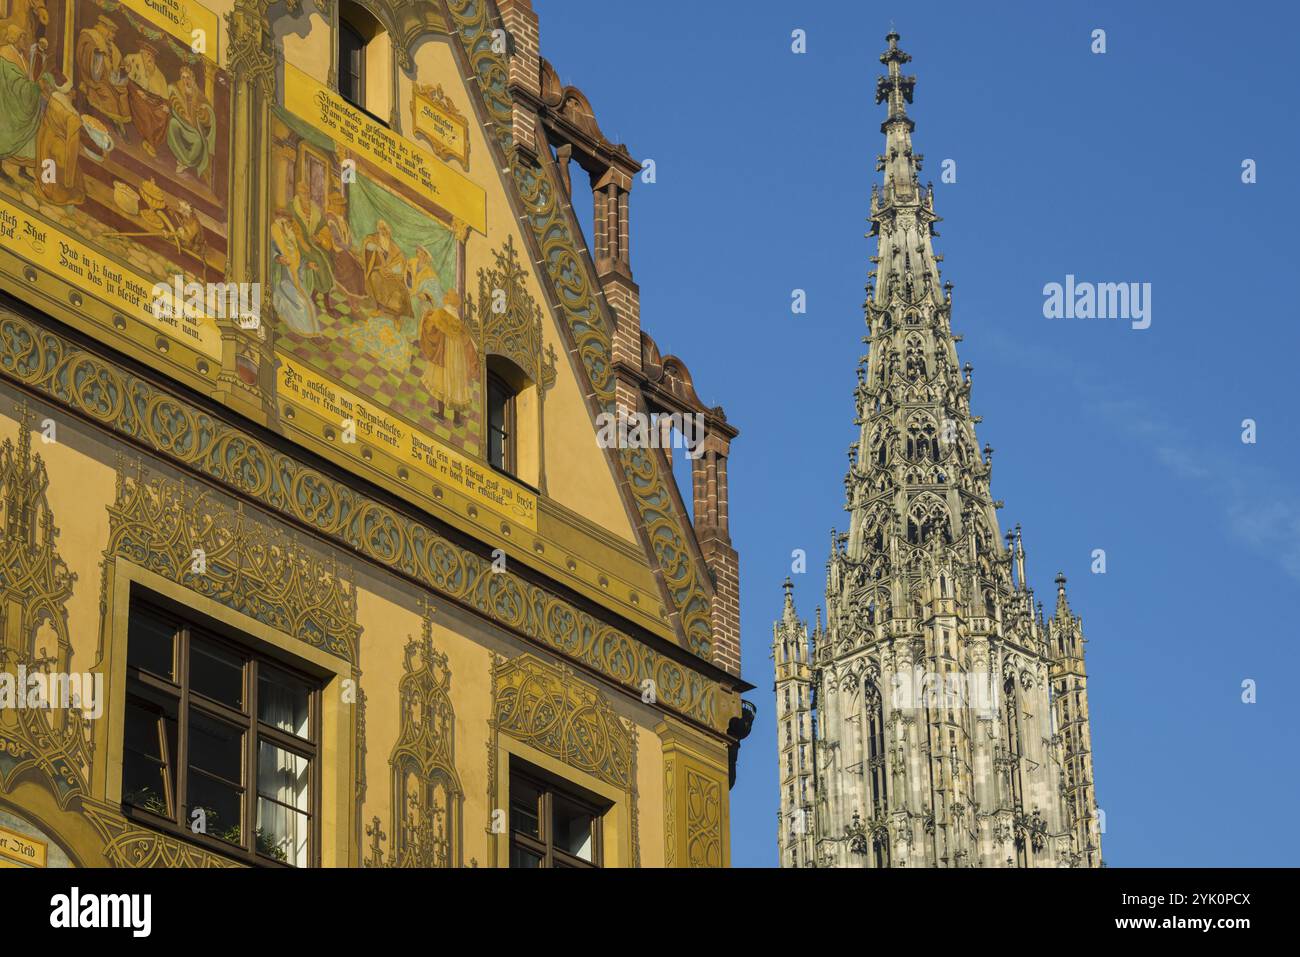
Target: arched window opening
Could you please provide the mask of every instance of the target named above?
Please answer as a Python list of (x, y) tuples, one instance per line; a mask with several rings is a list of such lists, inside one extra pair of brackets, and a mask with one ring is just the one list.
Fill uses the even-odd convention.
[(531, 485), (537, 485), (540, 468), (540, 453), (539, 396), (537, 387), (516, 364), (503, 356), (490, 353), (485, 357), (483, 446), (488, 463), (494, 468)]
[(909, 511), (907, 531), (908, 543), (914, 545), (924, 545), (937, 534), (945, 544), (952, 544), (952, 534), (946, 510), (939, 501), (917, 502)]
[(868, 772), (868, 786), (871, 805), (871, 818), (873, 822), (872, 845), (873, 862), (876, 867), (890, 867), (890, 851), (888, 829), (883, 823), (888, 811), (885, 732), (882, 697), (874, 682), (868, 680), (864, 687), (864, 707), (866, 726), (866, 764)]
[(354, 105), (365, 108), (365, 52), (366, 42), (361, 33), (346, 20), (341, 18), (339, 26), (338, 82), (340, 95)]
[(934, 424), (923, 418), (918, 418), (909, 423), (907, 430), (906, 448), (908, 459), (915, 461), (937, 461), (939, 457), (939, 450), (936, 430)]
[[(1023, 747), (1020, 723), (1020, 705), (1017, 685), (1014, 676), (1008, 676), (1004, 684), (1005, 712), (1005, 739), (1007, 743), (1009, 797), (1017, 817), (1023, 816), (1023, 792), (1022, 771)], [(1016, 836), (1017, 867), (1029, 867), (1029, 842), (1022, 833)]]
[(379, 20), (359, 3), (344, 1), (340, 6), (336, 41), (338, 92), (346, 100), (387, 126), (392, 105), (393, 57), (389, 37)]

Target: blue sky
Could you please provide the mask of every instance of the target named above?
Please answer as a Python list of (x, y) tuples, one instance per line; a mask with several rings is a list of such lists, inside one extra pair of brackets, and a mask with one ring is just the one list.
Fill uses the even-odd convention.
[[(793, 548), (808, 551), (808, 574), (796, 577), (798, 611), (809, 620), (822, 596), (830, 527), (845, 527), (843, 480), (852, 427), (854, 370), (863, 348), (862, 288), (873, 250), (863, 236), (883, 112), (872, 100), (891, 18), (917, 78), (914, 143), (935, 186), (944, 277), (954, 283), (954, 324), (961, 360), (973, 363), (978, 438), (996, 448), (992, 480), (1003, 526), (1023, 525), (1031, 585), (1050, 608), (1056, 571), (1063, 570), (1086, 631), (1098, 801), (1106, 816), (1103, 852), (1109, 866), (1297, 865), (1300, 751), (1290, 679), (1300, 674), (1294, 613), (1300, 591), (1300, 425), (1294, 413), (1297, 376), (1296, 223), (1300, 215), (1300, 71), (1293, 50), (1300, 12), (1281, 1), (1225, 10), (1215, 4), (754, 2), (611, 4), (602, 0), (537, 0), (543, 54), (591, 99), (604, 132), (657, 165), (657, 183), (637, 183), (631, 198), (632, 266), (641, 288), (643, 324), (664, 351), (684, 357), (705, 402), (722, 404), (741, 432), (730, 461), (732, 534), (741, 556), (744, 672), (760, 715), (742, 751), (732, 802), (733, 864), (774, 865), (777, 794), (770, 641)], [(1138, 332), (1124, 322), (1043, 318), (1043, 286), (1069, 275), (1096, 282), (1151, 282), (1152, 327)], [(808, 315), (791, 315), (791, 290), (807, 290)], [(956, 160), (957, 183), (940, 184), (941, 160)], [(1106, 550), (1106, 574), (1089, 573), (1093, 549)], [(807, 31), (807, 53), (790, 52), (793, 29)], [(1092, 54), (1090, 33), (1106, 30), (1107, 53)], [(1258, 183), (1240, 181), (1245, 158), (1256, 160)], [(1244, 418), (1257, 421), (1258, 442), (1242, 443)], [(1257, 704), (1241, 702), (1245, 679), (1257, 682)]]

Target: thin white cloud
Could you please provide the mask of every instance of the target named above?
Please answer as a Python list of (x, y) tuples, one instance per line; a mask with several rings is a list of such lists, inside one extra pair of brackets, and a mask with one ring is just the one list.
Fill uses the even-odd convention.
[[(1201, 485), (1206, 495), (1222, 502), (1228, 531), (1234, 538), (1255, 551), (1271, 556), (1288, 576), (1300, 582), (1300, 492), (1274, 469), (1242, 463), (1240, 459), (1206, 454), (1203, 445), (1188, 434), (1187, 430), (1152, 413), (1155, 404), (1132, 398), (1096, 400), (1110, 386), (1058, 354), (995, 334), (987, 344), (1031, 368), (1048, 371), (1055, 377), (1068, 381), (1089, 398), (1087, 405), (1133, 437), (1142, 439), (1141, 447), (1154, 450), (1155, 459), (1177, 477)], [(1248, 456), (1254, 448), (1248, 445), (1241, 451)]]

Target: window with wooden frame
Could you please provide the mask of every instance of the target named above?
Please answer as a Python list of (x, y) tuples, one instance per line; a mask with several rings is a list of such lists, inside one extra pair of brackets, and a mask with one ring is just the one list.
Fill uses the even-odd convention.
[(382, 125), (391, 125), (395, 77), (393, 71), (394, 48), (388, 33), (379, 19), (359, 3), (343, 0), (339, 5), (336, 44), (337, 89), (341, 97)]
[(602, 866), (602, 820), (609, 807), (582, 790), (559, 782), (554, 777), (512, 763), (510, 775), (510, 867), (515, 868), (598, 868)]
[(260, 865), (310, 866), (318, 862), (320, 683), (248, 648), (238, 640), (134, 597), (129, 618), (123, 764), (123, 810), (136, 821), (171, 833), (222, 854)]
[(487, 376), (488, 394), (487, 422), (488, 432), (488, 460), (492, 467), (513, 475), (517, 467), (516, 442), (516, 391), (499, 375), (490, 371)]
[(366, 69), (365, 57), (367, 41), (360, 31), (345, 19), (340, 18), (338, 33), (338, 87), (340, 95), (355, 106), (365, 109), (366, 103), (366, 91), (365, 87)]

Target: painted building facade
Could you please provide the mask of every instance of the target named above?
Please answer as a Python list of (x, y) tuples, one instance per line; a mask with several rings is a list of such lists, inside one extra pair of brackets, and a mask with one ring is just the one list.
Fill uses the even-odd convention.
[(819, 607), (812, 634), (796, 612), (790, 580), (773, 636), (780, 787), (778, 846), (782, 867), (1097, 867), (1101, 864), (1082, 626), (1067, 602), (1064, 576), (1057, 576), (1054, 614), (1046, 618), (1027, 582), (1020, 526), (999, 541), (998, 502), (990, 493), (992, 449), (978, 445), (971, 405), (971, 365), (960, 366), (952, 326), (951, 284), (942, 284), (934, 248), (934, 188), (920, 185), (922, 155), (913, 151), (910, 104), (916, 80), (900, 71), (910, 59), (891, 30), (875, 94), (886, 105), (885, 151), (876, 161), (884, 186), (873, 185), (869, 221), (877, 244), (864, 307), (870, 350), (858, 365), (854, 422), (859, 428), (845, 481), (849, 531), (832, 532), (824, 625)]
[[(540, 56), (538, 20), (528, 0), (203, 0), (10, 0), (0, 22), (0, 866), (727, 866), (729, 858), (728, 790), (753, 710), (741, 702), (737, 557), (728, 534), (726, 461), (736, 429), (697, 396), (688, 369), (642, 331), (629, 250), (629, 195), (641, 164), (602, 134), (589, 102)], [(598, 443), (601, 422), (638, 415), (693, 424), (691, 512), (672, 478), (670, 450), (651, 442)], [(570, 169), (589, 174), (595, 228), (588, 244), (572, 210), (588, 200)]]

